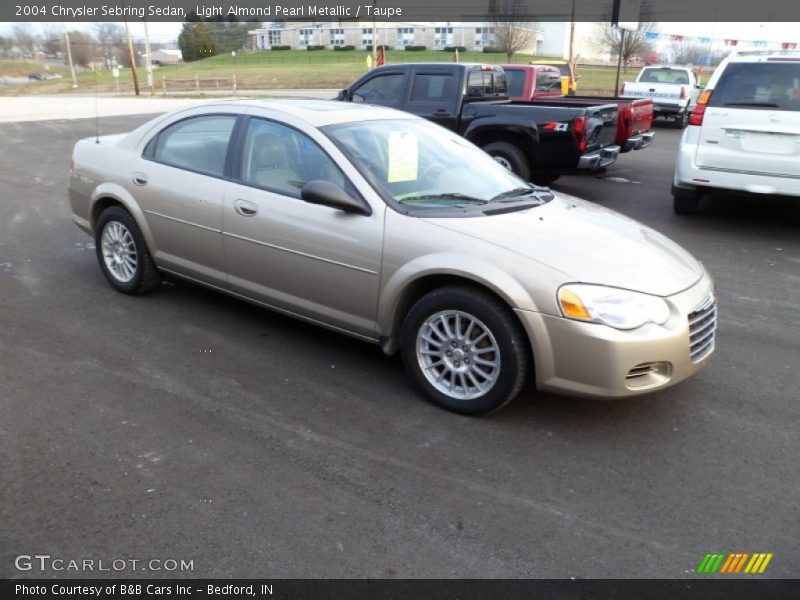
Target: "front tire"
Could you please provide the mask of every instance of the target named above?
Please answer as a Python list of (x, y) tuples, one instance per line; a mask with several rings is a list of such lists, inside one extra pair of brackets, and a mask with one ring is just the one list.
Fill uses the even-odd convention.
[(525, 154), (516, 146), (510, 143), (504, 142), (495, 142), (483, 146), (482, 149), (491, 156), (499, 163), (526, 181), (530, 181), (530, 168)]
[(126, 294), (142, 294), (157, 288), (160, 284), (162, 276), (151, 257), (142, 233), (133, 216), (121, 206), (111, 206), (102, 212), (95, 227), (95, 241), (97, 257), (104, 275), (115, 289)]
[(441, 408), (464, 415), (479, 415), (498, 410), (506, 405), (519, 393), (527, 378), (530, 363), (528, 341), (517, 319), (507, 306), (489, 294), (468, 287), (452, 286), (432, 291), (416, 302), (406, 316), (400, 336), (401, 352), (406, 369), (431, 401)]

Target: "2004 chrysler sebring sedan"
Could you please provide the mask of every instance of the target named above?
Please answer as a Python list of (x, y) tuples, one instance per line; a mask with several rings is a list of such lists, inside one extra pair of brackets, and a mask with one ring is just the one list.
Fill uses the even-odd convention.
[(379, 344), (385, 353), (401, 352), (407, 370), (432, 402), (456, 413), (481, 414), (506, 405), (533, 375), (538, 389), (584, 396), (623, 397), (661, 389), (689, 377), (707, 362), (714, 349), (716, 314), (712, 280), (701, 264), (665, 236), (615, 212), (523, 182), (469, 142), (428, 121), (386, 108), (318, 101), (236, 101), (181, 110), (158, 117), (130, 133), (79, 141), (72, 157), (69, 197), (76, 224), (95, 237), (99, 264), (110, 284), (122, 293), (137, 294), (156, 289), (164, 272), (178, 275), (262, 305)]

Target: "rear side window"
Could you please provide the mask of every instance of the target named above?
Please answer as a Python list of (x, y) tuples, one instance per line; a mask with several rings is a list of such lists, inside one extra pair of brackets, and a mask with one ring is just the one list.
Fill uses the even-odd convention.
[(505, 72), (498, 69), (489, 71), (477, 70), (473, 70), (469, 73), (467, 81), (467, 95), (471, 97), (488, 96), (486, 95), (504, 96), (508, 94), (508, 86)]
[(173, 124), (163, 130), (149, 143), (145, 152), (145, 156), (159, 162), (172, 166), (215, 176), (223, 176), (224, 172), (228, 146), (236, 119), (234, 115), (205, 115), (186, 119)]
[(721, 106), (788, 111), (800, 111), (800, 63), (758, 62), (760, 63), (732, 63), (728, 65), (711, 94), (709, 106)]
[(638, 82), (655, 83), (678, 84), (690, 84), (690, 79), (688, 73), (682, 69), (660, 68), (644, 68)]
[(513, 97), (522, 96), (524, 87), (525, 75), (524, 71), (508, 70), (506, 74), (508, 90), (508, 94)]
[(415, 75), (411, 96), (412, 101), (445, 103), (449, 103), (455, 95), (455, 79), (452, 75), (445, 73), (438, 74), (419, 74)]

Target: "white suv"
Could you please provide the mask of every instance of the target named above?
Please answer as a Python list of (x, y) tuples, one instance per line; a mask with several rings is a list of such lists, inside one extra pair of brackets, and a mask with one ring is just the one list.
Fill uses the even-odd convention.
[(681, 139), (672, 188), (675, 212), (685, 214), (695, 212), (703, 193), (716, 189), (736, 190), (753, 193), (800, 196), (800, 51), (745, 51), (731, 54), (717, 68), (699, 99)]

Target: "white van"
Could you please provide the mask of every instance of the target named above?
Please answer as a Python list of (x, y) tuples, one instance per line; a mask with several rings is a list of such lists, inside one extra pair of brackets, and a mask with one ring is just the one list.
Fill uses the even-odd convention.
[(800, 51), (741, 51), (731, 55), (717, 68), (697, 102), (681, 140), (672, 189), (675, 211), (681, 215), (695, 212), (703, 194), (713, 189), (726, 189), (754, 193), (800, 196)]

